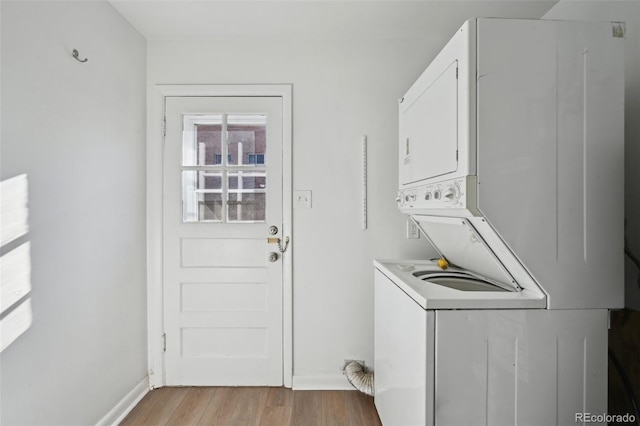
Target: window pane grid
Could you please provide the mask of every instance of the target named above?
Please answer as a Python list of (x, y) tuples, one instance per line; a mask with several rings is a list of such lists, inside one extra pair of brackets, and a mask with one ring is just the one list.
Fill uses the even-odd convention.
[(243, 115), (210, 114), (208, 115), (184, 116), (182, 173), (183, 179), (183, 222), (257, 223), (266, 221), (266, 115), (262, 114)]
[(218, 222), (222, 221), (223, 207), (221, 186), (222, 184), (222, 173), (213, 174), (208, 172), (189, 170), (182, 172), (183, 192), (183, 222)]

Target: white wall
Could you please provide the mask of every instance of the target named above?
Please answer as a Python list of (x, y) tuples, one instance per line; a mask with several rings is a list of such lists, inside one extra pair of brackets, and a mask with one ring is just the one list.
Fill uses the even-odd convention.
[[(618, 21), (626, 23), (625, 60), (625, 216), (627, 220), (626, 233), (629, 247), (636, 256), (640, 256), (640, 166), (640, 94), (640, 2), (626, 1), (584, 1), (566, 0), (558, 3), (544, 15), (542, 19), (600, 21)], [(625, 302), (627, 307), (640, 310), (640, 286), (638, 282), (640, 270), (625, 256), (625, 279), (626, 283)]]
[[(95, 424), (147, 376), (145, 182), (145, 111), (146, 41), (106, 2), (1, 2), (2, 58), (2, 113), (1, 180), (6, 182), (13, 177), (26, 174), (28, 181), (28, 232), (16, 241), (30, 243), (30, 265), (23, 263), (31, 289), (27, 296), (31, 305), (31, 326), (1, 353), (1, 423), (9, 425), (30, 424)], [(74, 47), (90, 60), (82, 65), (70, 56)], [(2, 246), (3, 261), (16, 245), (15, 241)], [(3, 268), (3, 289), (14, 278)], [(11, 306), (2, 313), (3, 332), (11, 310)]]
[[(448, 35), (439, 40), (333, 40), (282, 40), (260, 41), (238, 40), (190, 42), (184, 41), (148, 41), (148, 84), (236, 84), (291, 83), (293, 87), (293, 189), (312, 190), (313, 209), (295, 209), (292, 241), (294, 277), (294, 386), (325, 381), (334, 384), (347, 384), (339, 373), (345, 358), (361, 359), (373, 365), (373, 258), (422, 258), (432, 254), (425, 239), (414, 241), (404, 239), (406, 218), (397, 211), (395, 200), (397, 185), (397, 101), (448, 39)], [(369, 154), (369, 230), (361, 231), (361, 198), (360, 193), (361, 135), (368, 135)]]

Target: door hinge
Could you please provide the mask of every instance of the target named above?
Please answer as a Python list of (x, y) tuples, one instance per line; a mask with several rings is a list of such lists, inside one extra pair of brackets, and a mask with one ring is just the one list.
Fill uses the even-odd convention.
[(166, 352), (166, 333), (163, 333), (162, 337), (163, 343), (163, 352)]
[(456, 68), (456, 79), (458, 79), (458, 68)]
[(456, 151), (456, 161), (458, 161), (459, 155), (459, 153), (457, 149)]
[(166, 117), (167, 116), (163, 117), (162, 124), (162, 130), (163, 136), (166, 136)]

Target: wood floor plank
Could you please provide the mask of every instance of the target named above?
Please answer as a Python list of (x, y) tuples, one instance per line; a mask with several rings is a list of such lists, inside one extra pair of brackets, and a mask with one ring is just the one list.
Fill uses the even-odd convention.
[(348, 408), (348, 424), (355, 426), (382, 426), (374, 404), (373, 398), (360, 392), (352, 392), (346, 396), (346, 401)]
[(269, 406), (265, 407), (257, 421), (256, 425), (261, 426), (277, 426), (288, 425), (292, 424), (292, 407), (287, 407)]
[(208, 387), (189, 387), (183, 399), (173, 412), (166, 424), (169, 425), (181, 426), (186, 425), (196, 425), (202, 416), (216, 392), (216, 388)]
[(153, 425), (165, 425), (166, 422), (177, 407), (182, 401), (188, 392), (188, 388), (181, 387), (177, 388), (176, 387), (174, 392), (164, 392), (156, 402), (154, 409), (154, 415), (157, 420)]
[(295, 391), (293, 397), (293, 401), (291, 425), (298, 426), (322, 426), (322, 391)]
[(130, 424), (133, 425), (164, 425), (177, 405), (179, 404), (186, 394), (185, 388), (162, 388), (151, 391), (158, 393), (143, 415), (138, 417)]
[(266, 387), (249, 387), (245, 388), (241, 388), (242, 392), (229, 421), (231, 425), (254, 425), (258, 421), (260, 412), (264, 409), (266, 399), (268, 391)]
[(340, 426), (349, 424), (349, 414), (347, 408), (347, 401), (342, 391), (324, 391), (322, 394), (322, 424), (329, 426)]
[(293, 407), (293, 396), (294, 392), (290, 389), (282, 387), (268, 387), (268, 392), (266, 404), (267, 406), (284, 407)]
[(128, 426), (142, 424), (146, 421), (148, 422), (149, 417), (153, 415), (152, 408), (156, 401), (164, 391), (166, 392), (165, 388), (151, 390), (138, 404), (137, 404), (120, 424), (122, 426)]
[(259, 414), (255, 425), (264, 426), (272, 426), (289, 425), (291, 421), (293, 401), (293, 392), (289, 389), (281, 387), (272, 387), (268, 389), (263, 410)]
[(232, 416), (242, 392), (243, 388), (229, 387), (218, 388), (197, 425), (229, 425), (231, 416)]

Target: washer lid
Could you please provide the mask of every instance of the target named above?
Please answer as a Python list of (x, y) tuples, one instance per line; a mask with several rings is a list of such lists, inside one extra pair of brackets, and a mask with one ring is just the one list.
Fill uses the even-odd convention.
[(423, 234), (441, 256), (450, 264), (472, 272), (511, 291), (521, 291), (522, 288), (505, 266), (506, 262), (500, 259), (486, 242), (482, 236), (466, 218), (455, 218), (434, 216), (414, 215), (412, 218)]

